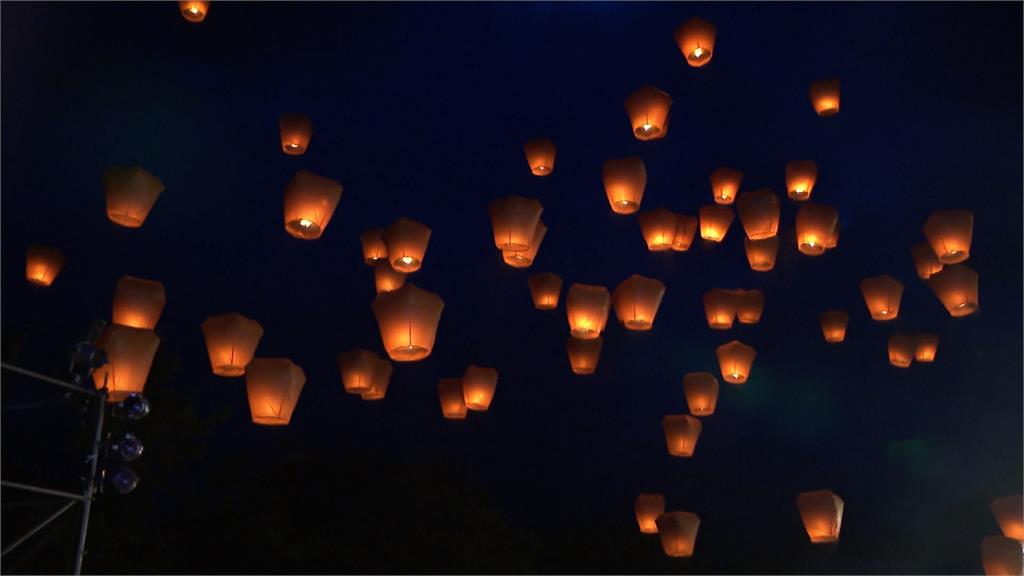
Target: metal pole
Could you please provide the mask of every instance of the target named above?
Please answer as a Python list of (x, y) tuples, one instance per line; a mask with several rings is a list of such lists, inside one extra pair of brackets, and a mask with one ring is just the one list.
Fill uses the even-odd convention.
[(21, 490), (46, 495), (60, 497), (76, 501), (85, 501), (86, 499), (82, 494), (78, 494), (30, 485), (4, 480), (0, 482), (2, 486)]
[(53, 514), (41, 522), (15, 541), (6, 547), (0, 552), (0, 556), (6, 555), (11, 551), (26, 541), (43, 528), (59, 517), (78, 502), (73, 500), (68, 502)]
[(50, 377), (42, 374), (5, 363), (0, 363), (0, 367), (22, 375), (48, 383), (76, 392), (92, 396), (99, 396), (99, 392), (92, 389), (79, 386)]
[(83, 511), (75, 560), (74, 575), (79, 576), (81, 572), (85, 551), (91, 505), (93, 499), (99, 455), (100, 443), (101, 445), (107, 394), (106, 381), (104, 387), (98, 391), (97, 406), (97, 420), (91, 457), (91, 469), (88, 477), (84, 495)]

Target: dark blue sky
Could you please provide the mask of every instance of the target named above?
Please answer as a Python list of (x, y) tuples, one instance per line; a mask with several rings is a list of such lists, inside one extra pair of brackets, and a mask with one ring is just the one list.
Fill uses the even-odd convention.
[[(992, 498), (1022, 489), (1022, 80), (1020, 4), (392, 4), (215, 3), (202, 25), (185, 23), (172, 3), (2, 5), (2, 317), (5, 360), (58, 374), (66, 349), (97, 318), (107, 318), (116, 280), (127, 274), (163, 281), (168, 303), (159, 324), (161, 376), (147, 390), (187, 396), (188, 417), (164, 408), (138, 467), (144, 482), (132, 497), (162, 536), (178, 530), (177, 510), (191, 505), (182, 484), (212, 495), (232, 493), (231, 483), (203, 482), (228, 457), (255, 476), (300, 456), (309, 475), (371, 456), (403, 469), (439, 468), (481, 494), (511, 533), (542, 543), (528, 568), (498, 564), (494, 570), (685, 571), (978, 572), (980, 539), (999, 530), (987, 507)], [(820, 168), (813, 199), (839, 208), (841, 232), (839, 247), (816, 259), (796, 253), (793, 202), (783, 199), (779, 264), (768, 274), (748, 270), (738, 219), (721, 246), (698, 241), (688, 253), (648, 253), (634, 218), (611, 214), (600, 181), (604, 159), (641, 155), (649, 173), (643, 206), (691, 213), (711, 200), (707, 176), (723, 163), (744, 171), (743, 190), (770, 187), (783, 194), (786, 161), (811, 158)], [(357, 346), (382, 351), (372, 311), (373, 270), (362, 264), (358, 235), (401, 216), (413, 217), (434, 229), (423, 268), (410, 279), (446, 300), (434, 354), (421, 363), (397, 366), (385, 402), (371, 405), (342, 391), (334, 355)], [(544, 313), (531, 308), (526, 276), (552, 271), (567, 281), (615, 286), (634, 272), (661, 279), (668, 288), (652, 332), (628, 333), (611, 318), (597, 375), (579, 378), (568, 371), (564, 308)], [(212, 376), (199, 326), (206, 317), (231, 310), (257, 319), (266, 330), (257, 354), (290, 357), (306, 371), (307, 382), (289, 429), (266, 429), (250, 425), (243, 381)], [(916, 274), (909, 253), (932, 209), (962, 209), (976, 214), (970, 266), (980, 274), (980, 312), (953, 320)], [(688, 371), (717, 371), (714, 347), (735, 337), (759, 350), (752, 376), (743, 388), (725, 384), (692, 459), (669, 458), (659, 424), (664, 413), (686, 413), (681, 377)], [(487, 204), (511, 193), (540, 198), (549, 232), (531, 270), (505, 267), (491, 239)], [(295, 240), (283, 230), (281, 208), (285, 183), (302, 167), (342, 182), (345, 193), (321, 240)], [(641, 491), (665, 493), (669, 508), (693, 511), (703, 519), (693, 561), (669, 562), (654, 541), (635, 533), (632, 500)], [(142, 164), (167, 186), (141, 230), (118, 229), (105, 218), (101, 172), (114, 164)], [(460, 374), (468, 363), (496, 366), (501, 376), (491, 410), (457, 423), (442, 420), (436, 397), (437, 379)], [(830, 487), (847, 501), (841, 543), (825, 557), (808, 545), (793, 503), (797, 492)], [(712, 333), (702, 318), (701, 295), (712, 287), (763, 289), (767, 305), (760, 324)], [(622, 101), (645, 83), (666, 90), (674, 100), (669, 138), (645, 143), (632, 138)], [(906, 285), (900, 316), (891, 326), (871, 322), (859, 293), (860, 279), (889, 272)], [(672, 41), (673, 28), (694, 14), (715, 22), (719, 31), (712, 63), (690, 69)], [(886, 340), (896, 330), (940, 333), (938, 361), (901, 370), (887, 364)], [(50, 290), (24, 282), (24, 249), (34, 243), (53, 244), (67, 255), (67, 266)], [(289, 158), (278, 149), (277, 117), (285, 111), (310, 115), (315, 132), (307, 155)], [(806, 97), (810, 81), (833, 75), (842, 79), (842, 112), (832, 119), (817, 118)], [(554, 174), (542, 179), (530, 175), (520, 146), (533, 137), (550, 137), (559, 148)], [(184, 451), (172, 441), (190, 422), (197, 415), (222, 414), (180, 465), (146, 464)], [(825, 308), (844, 308), (852, 315), (846, 344), (825, 345), (816, 320)], [(210, 564), (169, 564), (167, 553), (142, 540), (125, 570), (149, 571)], [(342, 513), (298, 520), (291, 530), (319, 533), (366, 520)], [(240, 540), (226, 544), (242, 569), (257, 569)], [(204, 534), (173, 534), (176, 542), (200, 548)], [(484, 569), (433, 559), (432, 570)], [(416, 512), (395, 519), (413, 531)]]

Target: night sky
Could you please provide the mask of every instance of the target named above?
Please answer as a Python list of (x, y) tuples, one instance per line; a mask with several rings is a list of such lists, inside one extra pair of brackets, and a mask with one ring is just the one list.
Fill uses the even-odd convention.
[[(66, 377), (67, 351), (95, 319), (108, 319), (116, 280), (127, 274), (164, 282), (168, 302), (156, 330), (162, 340), (146, 390), (152, 417), (129, 427), (146, 445), (135, 493), (103, 493), (95, 506), (86, 572), (725, 572), (980, 573), (980, 539), (999, 532), (988, 503), (1022, 487), (1022, 4), (378, 4), (213, 3), (203, 24), (186, 23), (173, 3), (5, 4), (2, 8), (2, 319), (4, 362)], [(397, 364), (384, 402), (370, 403), (343, 391), (334, 357), (357, 346), (384, 353), (372, 311), (373, 273), (362, 261), (359, 234), (404, 215), (433, 229), (423, 268), (408, 280), (445, 299), (435, 350), (421, 363)], [(772, 187), (782, 202), (780, 261), (768, 274), (749, 270), (738, 219), (720, 246), (697, 239), (689, 252), (648, 253), (634, 216), (612, 214), (601, 183), (601, 163), (630, 154), (645, 160), (649, 179), (642, 206), (692, 214), (712, 200), (707, 176), (721, 164), (744, 171), (743, 190)], [(668, 287), (652, 332), (628, 332), (611, 315), (596, 376), (574, 376), (565, 357), (566, 312), (534, 310), (525, 278), (536, 271), (612, 288), (634, 273), (661, 279)], [(257, 355), (290, 357), (308, 376), (290, 427), (253, 426), (242, 380), (213, 376), (199, 324), (210, 315), (235, 311), (258, 320), (265, 330)], [(4, 405), (47, 397), (47, 409), (3, 413), (3, 478), (79, 490), (82, 427), (74, 404), (4, 374)], [(970, 265), (980, 276), (980, 310), (968, 318), (951, 318), (914, 269), (909, 250), (934, 209), (969, 209), (976, 215)], [(662, 415), (687, 412), (681, 379), (689, 371), (718, 371), (714, 347), (737, 337), (759, 351), (747, 385), (725, 384), (691, 459), (669, 457), (661, 428)], [(814, 159), (820, 171), (812, 198), (840, 210), (839, 247), (816, 259), (797, 253), (793, 229), (797, 206), (785, 197), (784, 164)], [(508, 193), (540, 199), (549, 231), (532, 269), (512, 270), (494, 247), (487, 205)], [(282, 223), (283, 188), (299, 168), (339, 180), (345, 191), (323, 238), (306, 242), (287, 235)], [(143, 165), (167, 186), (141, 229), (122, 229), (106, 219), (101, 174), (110, 165)], [(637, 532), (632, 502), (640, 492), (662, 492), (670, 510), (690, 510), (702, 518), (693, 559), (667, 559), (656, 538)], [(491, 409), (455, 423), (441, 418), (436, 384), (472, 364), (497, 367), (500, 377)], [(760, 324), (712, 332), (704, 320), (701, 296), (711, 288), (762, 288), (767, 304)], [(810, 545), (794, 504), (798, 492), (828, 488), (846, 500), (841, 540), (825, 548)], [(633, 139), (622, 100), (646, 83), (667, 91), (674, 100), (669, 137), (649, 143)], [(940, 334), (936, 363), (898, 370), (887, 362), (886, 339), (894, 330)], [(672, 39), (673, 28), (695, 14), (719, 27), (712, 63), (689, 68)], [(39, 541), (34, 556), (4, 558), (4, 571), (67, 571), (73, 522)], [(871, 321), (857, 285), (886, 272), (906, 285), (899, 318), (890, 324)], [(57, 246), (68, 263), (50, 289), (24, 280), (25, 249), (35, 243)], [(309, 114), (315, 129), (308, 153), (293, 158), (280, 152), (277, 118), (286, 111)], [(842, 81), (842, 110), (833, 118), (816, 117), (806, 95), (811, 80), (834, 76)], [(559, 147), (553, 175), (531, 176), (521, 144), (545, 136)], [(850, 311), (846, 343), (831, 346), (822, 340), (817, 316), (829, 307)], [(46, 515), (44, 498), (27, 507), (4, 491), (4, 513)]]

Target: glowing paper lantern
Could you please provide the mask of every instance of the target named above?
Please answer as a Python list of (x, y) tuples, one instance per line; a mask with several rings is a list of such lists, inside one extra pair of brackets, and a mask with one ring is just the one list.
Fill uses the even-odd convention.
[(974, 313), (978, 308), (978, 274), (965, 265), (944, 266), (943, 270), (933, 275), (927, 282), (952, 317), (962, 317)]
[(674, 245), (678, 221), (676, 215), (672, 212), (663, 208), (659, 208), (654, 210), (644, 211), (637, 216), (637, 221), (641, 229), (642, 234), (649, 250), (656, 252), (670, 250)]
[(720, 330), (725, 330), (731, 328), (736, 315), (737, 299), (735, 293), (724, 289), (716, 288), (709, 291), (704, 295), (703, 300), (707, 322), (711, 329)]
[(366, 401), (373, 401), (382, 400), (385, 398), (389, 383), (389, 379), (380, 382), (368, 391), (361, 394), (361, 398)]
[(923, 232), (939, 261), (944, 264), (955, 264), (965, 261), (969, 258), (973, 232), (973, 213), (966, 210), (949, 210), (947, 211), (936, 211), (932, 213), (924, 225)]
[(637, 522), (641, 533), (648, 534), (658, 533), (656, 522), (657, 517), (664, 513), (665, 503), (664, 497), (660, 494), (641, 494), (636, 498), (634, 507)]
[(393, 369), (392, 365), (384, 359), (377, 357), (378, 362), (373, 376), (370, 389), (360, 394), (363, 400), (383, 400), (386, 394)]
[(462, 387), (465, 405), (469, 410), (478, 411), (487, 411), (495, 394), (498, 377), (497, 369), (471, 365), (466, 368), (462, 380)]
[(281, 116), (279, 120), (280, 137), (282, 149), (285, 154), (292, 155), (301, 155), (305, 153), (308, 148), (312, 135), (313, 130), (311, 121), (308, 116), (301, 114), (293, 114), (289, 113)]
[(431, 234), (431, 229), (416, 221), (403, 217), (398, 219), (386, 228), (382, 233), (382, 238), (386, 246), (388, 256), (394, 269), (404, 273), (411, 273), (420, 269), (425, 256)]
[(1005, 537), (1024, 542), (1024, 501), (1021, 494), (1017, 494), (995, 499), (991, 504), (990, 508), (996, 519)]
[(737, 197), (736, 206), (739, 217), (748, 238), (752, 240), (760, 240), (776, 236), (780, 217), (780, 208), (777, 196), (771, 189), (762, 189), (743, 193)]
[(838, 213), (834, 207), (817, 204), (808, 203), (801, 206), (796, 217), (796, 240), (799, 252), (812, 256), (820, 255), (837, 243), (838, 235)]
[(840, 84), (839, 79), (827, 79), (812, 82), (809, 91), (809, 98), (817, 115), (821, 117), (827, 117), (835, 115), (840, 111)]
[(337, 360), (344, 388), (347, 393), (364, 395), (374, 390), (386, 389), (387, 383), (390, 378), (393, 368), (391, 364), (373, 352), (363, 349), (354, 349), (339, 354)]
[(641, 331), (650, 330), (665, 292), (665, 286), (661, 281), (635, 274), (620, 283), (614, 291), (613, 298), (616, 315), (627, 329)]
[(711, 61), (713, 53), (717, 29), (713, 24), (699, 17), (692, 17), (687, 20), (674, 31), (674, 39), (690, 67), (702, 67)]
[(163, 310), (166, 301), (164, 288), (161, 282), (128, 276), (124, 276), (117, 282), (113, 303), (113, 323), (138, 328), (151, 329), (155, 327)]
[(765, 272), (773, 269), (776, 261), (779, 242), (778, 235), (773, 237), (760, 240), (751, 240), (745, 237), (745, 249), (749, 265), (753, 271)]
[(182, 16), (188, 21), (194, 23), (202, 22), (205, 18), (209, 9), (210, 1), (179, 1), (179, 10)]
[(421, 289), (412, 284), (407, 284), (392, 292), (378, 295), (373, 301), (372, 306), (379, 328), (384, 347), (391, 359), (400, 362), (408, 362), (420, 360), (429, 356), (433, 348), (444, 303), (436, 294)]
[(785, 171), (788, 195), (792, 200), (803, 201), (809, 199), (816, 181), (818, 170), (816, 164), (812, 161), (791, 161), (787, 163)]
[(888, 342), (888, 352), (890, 364), (897, 367), (906, 368), (910, 366), (914, 358), (917, 345), (917, 341), (915, 337), (911, 335), (896, 332), (891, 335)]
[(803, 524), (812, 543), (828, 543), (838, 541), (840, 533), (844, 504), (843, 500), (839, 496), (828, 490), (799, 493), (796, 501)]
[(1024, 552), (1020, 541), (1000, 536), (988, 536), (983, 539), (981, 544), (983, 568), (987, 576), (1019, 576), (1024, 573)]
[(252, 420), (256, 425), (281, 426), (289, 424), (291, 418), (306, 380), (305, 372), (288, 358), (254, 358), (246, 368), (246, 385)]
[(547, 176), (552, 172), (555, 164), (556, 148), (554, 144), (547, 138), (530, 140), (524, 144), (524, 151), (532, 173), (537, 176)]
[(879, 321), (888, 321), (893, 320), (898, 316), (903, 289), (903, 285), (889, 274), (866, 279), (859, 284), (867, 307), (872, 319)]
[(610, 303), (610, 295), (607, 289), (602, 286), (579, 284), (572, 284), (568, 291), (566, 305), (567, 316), (571, 335), (586, 340), (598, 338), (606, 325)]
[(661, 543), (665, 554), (671, 557), (690, 557), (693, 553), (700, 522), (699, 517), (695, 514), (687, 512), (672, 512), (662, 514), (656, 519), (656, 523)]
[(560, 277), (552, 273), (541, 273), (530, 276), (528, 283), (535, 308), (542, 310), (553, 309), (557, 307), (563, 282)]
[(825, 341), (829, 343), (838, 343), (844, 341), (849, 319), (848, 313), (841, 310), (827, 310), (820, 315), (820, 323)]
[(155, 354), (160, 343), (160, 338), (150, 329), (135, 328), (116, 324), (110, 324), (104, 328), (96, 343), (98, 347), (106, 351), (109, 363), (93, 371), (94, 387), (101, 389), (106, 386), (108, 390), (108, 402), (118, 402), (130, 394), (143, 392)]
[(726, 167), (720, 167), (713, 172), (709, 178), (714, 200), (716, 204), (729, 205), (733, 203), (739, 190), (743, 175), (741, 171)]
[(373, 265), (380, 261), (387, 262), (388, 257), (387, 246), (382, 238), (383, 230), (378, 228), (365, 231), (360, 237), (364, 261), (367, 265)]
[(762, 291), (758, 289), (740, 290), (736, 292), (736, 313), (738, 321), (742, 324), (756, 324), (760, 319), (762, 315), (764, 306), (764, 295)]
[(698, 222), (696, 217), (690, 215), (680, 214), (676, 214), (676, 230), (672, 246), (672, 251), (688, 251), (691, 246), (698, 226)]
[(636, 91), (625, 100), (625, 108), (630, 120), (634, 136), (639, 140), (651, 140), (664, 138), (668, 131), (670, 109), (672, 104), (672, 98), (666, 93), (651, 86), (645, 86)]
[(502, 252), (503, 261), (510, 266), (517, 268), (525, 268), (531, 266), (535, 258), (548, 229), (543, 222), (538, 222), (534, 235), (530, 243), (530, 247), (524, 251), (507, 250)]
[(454, 420), (458, 420), (465, 419), (467, 412), (467, 407), (464, 400), (462, 379), (457, 378), (442, 378), (438, 384), (438, 393), (442, 413), (445, 419)]
[(264, 332), (259, 323), (238, 313), (229, 313), (209, 317), (201, 325), (213, 373), (220, 376), (240, 376), (245, 374), (245, 367), (253, 358), (259, 342)]
[(538, 200), (512, 195), (494, 200), (488, 208), (493, 228), (495, 245), (499, 250), (525, 251), (529, 249), (541, 216), (543, 208)]
[(724, 238), (734, 218), (733, 212), (729, 207), (717, 205), (706, 205), (699, 208), (700, 228), (700, 233), (702, 238), (713, 242), (721, 242)]
[(930, 245), (926, 244), (917, 244), (910, 249), (917, 273), (920, 278), (927, 280), (934, 274), (942, 270), (943, 265), (936, 256)]
[(692, 457), (702, 428), (701, 421), (689, 415), (665, 415), (662, 422), (667, 448), (670, 455), (680, 457)]
[(647, 181), (647, 175), (645, 165), (641, 159), (636, 157), (608, 159), (602, 166), (602, 176), (607, 198), (613, 212), (620, 214), (631, 214), (638, 210), (642, 201)]
[(299, 170), (293, 177), (286, 188), (284, 200), (284, 221), (286, 231), (295, 238), (311, 240), (320, 237), (331, 219), (342, 194), (342, 187), (339, 182), (313, 174), (305, 170)]
[(103, 175), (107, 214), (111, 221), (124, 227), (133, 228), (141, 227), (160, 194), (165, 190), (161, 181), (140, 166), (128, 167), (116, 166), (107, 169)]
[(719, 382), (710, 372), (692, 372), (685, 375), (683, 380), (686, 399), (691, 414), (698, 416), (710, 416), (715, 412), (719, 390)]
[(749, 376), (756, 353), (755, 349), (735, 340), (720, 346), (715, 350), (718, 358), (723, 379), (732, 384), (742, 384), (746, 382)]
[(406, 278), (406, 274), (392, 268), (391, 264), (385, 261), (381, 261), (374, 264), (374, 275), (376, 294), (382, 294), (395, 291), (403, 286)]
[(30, 283), (42, 286), (50, 286), (57, 276), (64, 265), (65, 259), (62, 253), (53, 247), (34, 245), (28, 247), (26, 261), (26, 278)]
[(939, 344), (939, 337), (935, 334), (925, 333), (915, 334), (916, 346), (914, 356), (915, 361), (926, 363), (933, 362), (937, 353), (937, 349)]
[(570, 336), (567, 342), (567, 352), (572, 372), (578, 375), (586, 375), (593, 374), (596, 370), (598, 363), (603, 342), (603, 338), (586, 339), (586, 340)]

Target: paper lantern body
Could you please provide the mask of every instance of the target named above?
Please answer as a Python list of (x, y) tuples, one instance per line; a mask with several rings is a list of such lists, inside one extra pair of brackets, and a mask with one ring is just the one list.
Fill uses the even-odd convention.
[(643, 331), (651, 329), (665, 292), (665, 285), (658, 280), (634, 274), (634, 275), (620, 283), (613, 294), (613, 299), (616, 315), (627, 329)]
[(796, 238), (798, 249), (801, 253), (812, 256), (820, 255), (836, 244), (838, 237), (838, 213), (833, 207), (817, 204), (808, 203), (801, 206), (796, 216)]
[(656, 252), (669, 250), (673, 248), (675, 240), (678, 221), (676, 215), (672, 212), (663, 208), (659, 208), (654, 210), (644, 211), (637, 216), (637, 221), (641, 229), (642, 234), (649, 250)]
[(566, 304), (567, 316), (571, 335), (584, 340), (598, 338), (606, 325), (610, 304), (610, 295), (606, 287), (583, 284), (572, 284), (568, 290)]
[(720, 346), (715, 350), (718, 358), (723, 379), (732, 384), (742, 384), (746, 382), (751, 371), (754, 360), (756, 356), (756, 352), (753, 348), (735, 340)]
[(990, 507), (1005, 537), (1024, 542), (1024, 501), (1021, 494), (1017, 494), (994, 499)]
[(492, 224), (495, 244), (498, 249), (505, 251), (525, 251), (529, 249), (541, 216), (543, 208), (538, 200), (514, 195), (510, 195), (493, 201), (489, 206), (489, 212)]
[(578, 375), (586, 375), (593, 374), (596, 370), (600, 356), (603, 340), (602, 338), (587, 339), (586, 340), (570, 336), (567, 342), (567, 352), (572, 372)]
[(702, 238), (713, 242), (721, 242), (724, 238), (734, 218), (734, 213), (729, 207), (717, 205), (706, 205), (699, 208), (700, 228), (700, 233)]
[(702, 428), (699, 420), (689, 415), (666, 415), (663, 419), (663, 431), (665, 436), (667, 448), (670, 455), (680, 457), (692, 457)]
[(542, 310), (547, 310), (557, 308), (563, 283), (562, 279), (558, 276), (552, 273), (541, 273), (532, 275), (528, 278), (528, 283), (535, 308)]
[(213, 373), (217, 375), (230, 377), (245, 375), (245, 368), (253, 358), (259, 342), (264, 332), (259, 323), (238, 313), (229, 313), (209, 317), (201, 325)]
[(281, 146), (284, 153), (290, 155), (301, 155), (305, 153), (308, 148), (312, 136), (313, 130), (311, 121), (308, 116), (301, 114), (293, 114), (289, 113), (281, 116), (279, 120), (279, 125)]
[(927, 282), (952, 317), (963, 317), (974, 313), (978, 308), (978, 274), (965, 265), (944, 266), (943, 270), (933, 275)]
[(736, 293), (725, 289), (715, 288), (704, 294), (703, 301), (708, 326), (712, 329), (719, 330), (726, 330), (732, 327), (736, 314), (737, 302)]
[(193, 23), (198, 23), (204, 20), (208, 12), (210, 1), (182, 0), (178, 2), (179, 6), (179, 10), (184, 19)]
[(344, 388), (347, 393), (365, 395), (374, 390), (386, 390), (393, 368), (391, 364), (374, 353), (364, 349), (354, 349), (339, 354), (337, 360)]
[(748, 238), (752, 240), (760, 240), (776, 236), (780, 217), (780, 207), (778, 199), (774, 192), (768, 188), (754, 191), (740, 193), (736, 201), (736, 206), (739, 217)]
[(555, 165), (556, 149), (555, 145), (547, 138), (531, 140), (525, 143), (524, 148), (525, 155), (532, 174), (539, 176), (548, 176), (553, 170)]
[(890, 364), (897, 367), (906, 368), (912, 364), (917, 346), (917, 341), (914, 336), (898, 332), (891, 334), (888, 343), (888, 352)]
[(692, 372), (686, 374), (683, 381), (685, 394), (690, 413), (695, 416), (710, 416), (715, 412), (719, 390), (719, 382), (710, 372)]
[(548, 229), (543, 222), (538, 222), (534, 235), (530, 243), (530, 247), (524, 251), (506, 250), (502, 252), (503, 261), (510, 266), (517, 268), (526, 268), (532, 265), (534, 261)]
[(390, 379), (393, 369), (391, 363), (379, 357), (376, 374), (372, 381), (370, 389), (360, 395), (363, 400), (374, 401), (384, 399), (389, 385)]
[(128, 167), (116, 166), (107, 169), (103, 175), (108, 218), (113, 222), (124, 227), (131, 228), (141, 227), (159, 196), (165, 189), (161, 181), (140, 166)]
[(55, 248), (45, 246), (33, 245), (28, 248), (26, 260), (26, 278), (30, 283), (42, 286), (50, 286), (56, 278), (65, 263), (65, 259), (62, 253)]
[(107, 402), (113, 403), (121, 401), (130, 394), (143, 392), (154, 358), (161, 339), (150, 329), (134, 328), (116, 324), (106, 326), (97, 340), (96, 345), (107, 352), (108, 363), (93, 371), (94, 386), (99, 389), (106, 385), (108, 392)]
[(464, 400), (462, 379), (457, 378), (442, 378), (438, 384), (438, 393), (442, 414), (445, 419), (454, 420), (458, 420), (465, 419), (467, 415), (467, 407)]
[(816, 180), (818, 172), (816, 164), (812, 161), (791, 161), (787, 163), (785, 171), (788, 195), (791, 199), (799, 201), (805, 201), (809, 199), (813, 190)]
[(658, 532), (656, 521), (657, 517), (664, 513), (665, 503), (664, 497), (660, 494), (641, 494), (636, 498), (634, 506), (636, 519), (641, 533), (648, 534), (653, 534)]
[(376, 294), (382, 294), (395, 291), (403, 286), (406, 278), (406, 274), (394, 269), (389, 262), (383, 261), (379, 261), (373, 265), (374, 269), (374, 277)]
[(927, 280), (934, 274), (939, 272), (943, 269), (943, 265), (936, 256), (930, 245), (926, 244), (917, 244), (911, 248), (911, 252), (912, 256), (918, 276), (922, 279)]
[(866, 279), (859, 284), (867, 307), (872, 319), (879, 321), (891, 321), (898, 317), (903, 289), (903, 285), (889, 274)]
[(436, 332), (445, 303), (436, 294), (421, 289), (412, 284), (407, 284), (392, 292), (378, 295), (372, 304), (384, 347), (391, 359), (398, 362), (418, 361), (429, 356), (435, 343)]
[(643, 141), (661, 139), (667, 136), (672, 98), (666, 93), (651, 86), (645, 86), (636, 91), (625, 100), (626, 112), (630, 119), (631, 127), (636, 138)]
[(605, 161), (602, 167), (602, 178), (608, 201), (613, 212), (620, 214), (631, 214), (636, 212), (639, 208), (644, 195), (647, 179), (647, 175), (645, 165), (639, 157), (629, 157), (627, 158), (616, 158)]
[(466, 368), (462, 380), (462, 387), (465, 404), (468, 410), (479, 411), (487, 411), (493, 399), (498, 379), (498, 371), (492, 368), (471, 365)]
[(246, 385), (252, 420), (256, 425), (281, 426), (289, 424), (291, 418), (306, 380), (305, 372), (288, 358), (254, 358), (246, 368)]
[(741, 171), (726, 167), (720, 167), (713, 172), (709, 178), (715, 204), (730, 205), (734, 202), (739, 190), (743, 175)]
[(973, 213), (966, 210), (949, 210), (947, 211), (936, 211), (931, 214), (924, 226), (923, 232), (939, 261), (944, 264), (954, 264), (962, 262), (969, 258), (973, 232)]
[(737, 320), (742, 324), (754, 324), (758, 323), (762, 315), (765, 301), (763, 292), (757, 288), (750, 290), (741, 290), (737, 292), (736, 309)]
[(779, 238), (777, 235), (773, 237), (760, 240), (751, 240), (745, 237), (745, 249), (748, 262), (752, 270), (760, 272), (764, 272), (772, 270), (776, 262), (779, 242)]
[(921, 333), (915, 335), (916, 345), (914, 356), (915, 361), (925, 363), (929, 363), (934, 361), (936, 356), (939, 343), (939, 339), (938, 335), (929, 333)]
[(674, 31), (674, 39), (677, 45), (691, 67), (702, 67), (711, 61), (713, 54), (717, 29), (713, 24), (699, 17), (692, 17), (687, 20)]
[(1024, 554), (1021, 542), (1016, 540), (1000, 536), (988, 536), (983, 539), (981, 544), (983, 566), (986, 576), (1019, 576), (1024, 573)]
[(398, 219), (386, 228), (382, 233), (382, 238), (386, 246), (388, 257), (394, 269), (404, 273), (411, 273), (419, 270), (425, 257), (431, 234), (431, 229), (416, 221), (403, 217)]
[(316, 175), (305, 170), (300, 170), (293, 177), (286, 188), (284, 199), (284, 221), (286, 231), (295, 238), (310, 240), (318, 238), (323, 234), (333, 215), (342, 194), (342, 185), (337, 181)]
[(698, 221), (696, 217), (690, 215), (680, 214), (676, 214), (676, 229), (672, 247), (672, 251), (679, 251), (683, 252), (688, 251), (692, 244), (698, 225)]
[(383, 230), (378, 228), (365, 231), (360, 237), (364, 261), (368, 265), (373, 265), (381, 261), (388, 262), (388, 257), (387, 247), (382, 236)]
[(113, 303), (113, 323), (136, 328), (154, 329), (162, 313), (166, 300), (164, 287), (161, 282), (128, 276), (124, 276), (117, 282)]
[(827, 310), (820, 315), (820, 323), (825, 341), (829, 343), (839, 343), (844, 341), (849, 319), (849, 314), (841, 310)]
[(656, 521), (661, 544), (666, 555), (672, 557), (692, 557), (700, 522), (699, 517), (695, 514), (687, 512), (671, 512), (660, 515)]
[(843, 500), (839, 496), (828, 490), (805, 492), (799, 494), (796, 500), (800, 515), (806, 531), (812, 543), (826, 543), (838, 541), (840, 533), (844, 504)]
[(817, 115), (821, 117), (827, 117), (837, 115), (840, 109), (840, 84), (839, 79), (826, 79), (812, 82), (809, 91), (809, 98)]

